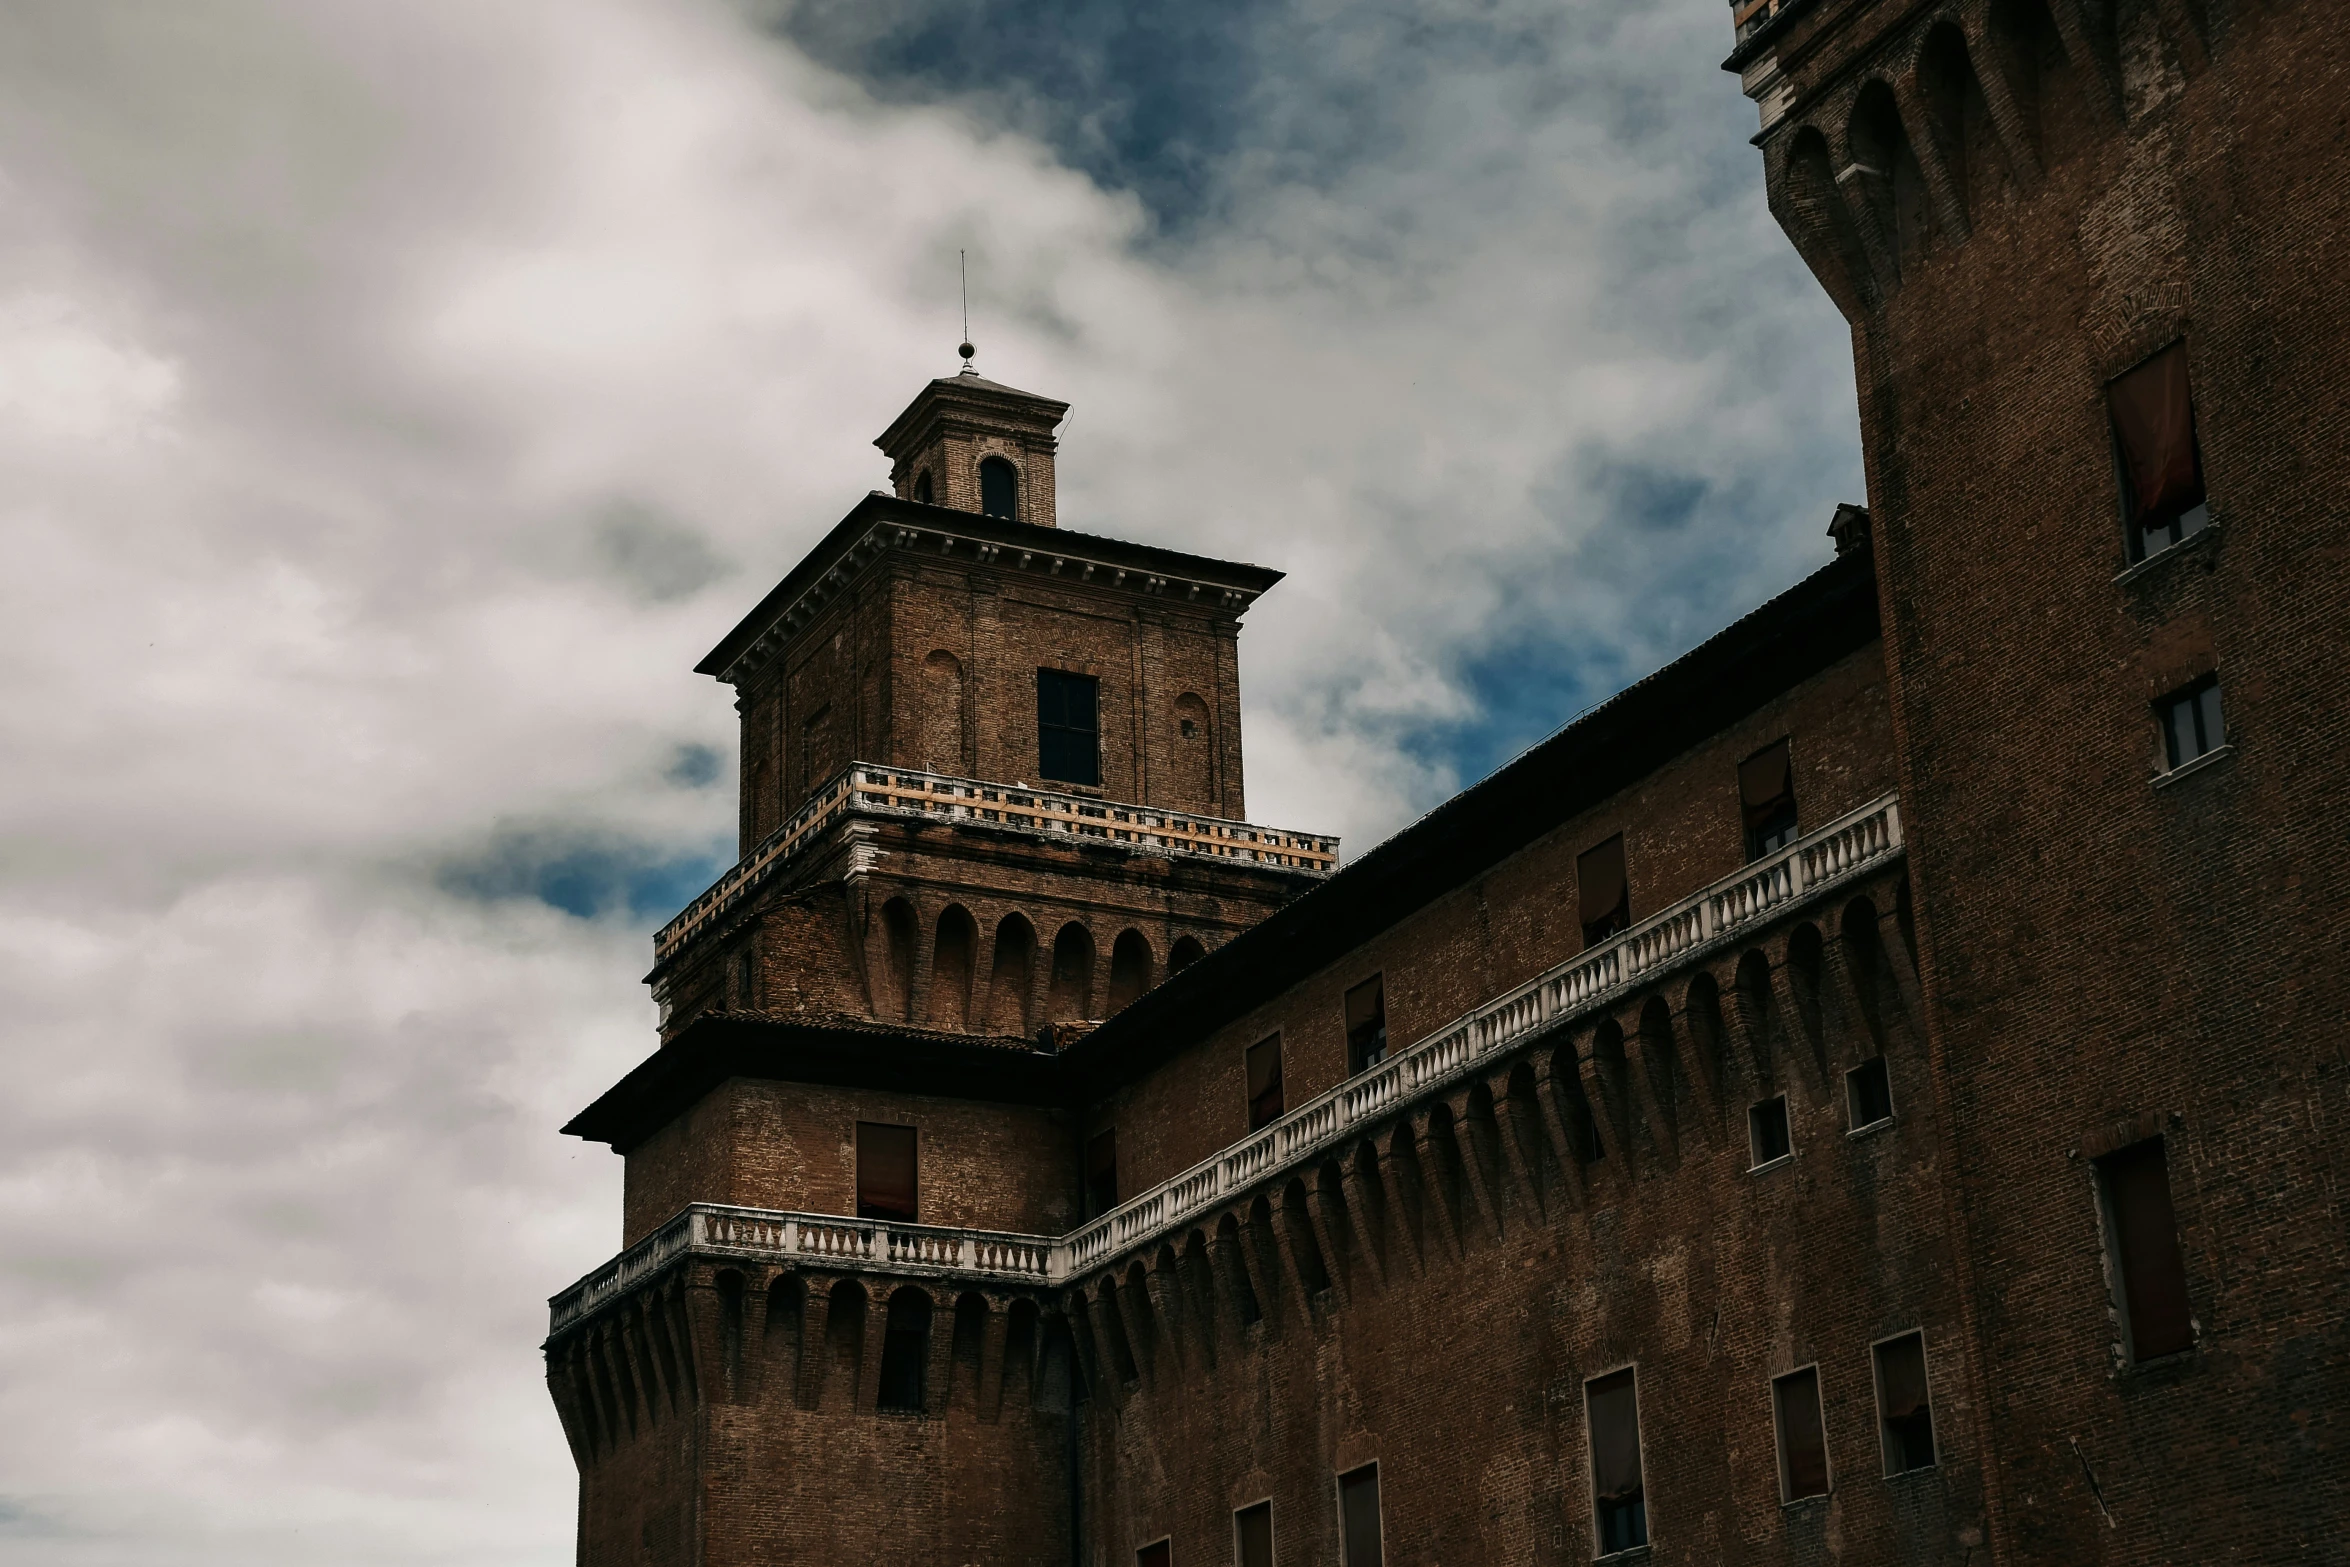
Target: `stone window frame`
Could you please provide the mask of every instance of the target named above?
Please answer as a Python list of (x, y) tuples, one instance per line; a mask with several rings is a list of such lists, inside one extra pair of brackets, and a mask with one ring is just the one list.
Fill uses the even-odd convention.
[[(1608, 1365), (1584, 1375), (1582, 1382), (1585, 1446), (1584, 1476), (1586, 1484), (1587, 1515), (1595, 1562), (1633, 1563), (1648, 1560), (1654, 1545), (1653, 1520), (1646, 1505), (1646, 1421), (1642, 1418), (1641, 1386), (1636, 1359)], [(1601, 1552), (1597, 1464), (1590, 1414), (1590, 1387), (1595, 1383), (1628, 1371), (1632, 1380), (1635, 1435), (1641, 1475), (1643, 1543), (1610, 1552)]]
[[(1924, 1326), (1920, 1323), (1872, 1340), (1868, 1347), (1868, 1363), (1877, 1441), (1883, 1478), (1890, 1483), (1916, 1475), (1942, 1472), (1947, 1454), (1943, 1441), (1943, 1422), (1937, 1418), (1932, 1389), (1932, 1354)], [(1918, 1340), (1922, 1380), (1926, 1388), (1930, 1436), (1933, 1446), (1932, 1460), (1923, 1465), (1901, 1470), (1891, 1469), (1885, 1433), (1884, 1391), (1878, 1352), (1886, 1346), (1913, 1337)]]
[[(2203, 1365), (2208, 1332), (2204, 1316), (2196, 1309), (2197, 1281), (2190, 1242), (2196, 1235), (2201, 1209), (2200, 1188), (2191, 1180), (2183, 1186), (2174, 1176), (2183, 1168), (2191, 1177), (2195, 1171), (2191, 1159), (2169, 1160), (2174, 1151), (2184, 1155), (2190, 1151), (2184, 1111), (2147, 1111), (2103, 1124), (2084, 1136), (2066, 1157), (2081, 1165), (2087, 1180), (2097, 1243), (2098, 1264), (2110, 1336), (2107, 1345), (2112, 1377), (2116, 1382), (2171, 1376)], [(2173, 1212), (2188, 1292), (2189, 1321), (2194, 1343), (2187, 1349), (2144, 1362), (2131, 1359), (2125, 1299), (2119, 1276), (2119, 1260), (2099, 1161), (2108, 1155), (2159, 1136), (2170, 1168)]]
[(1333, 1469), (1332, 1494), (1338, 1525), (1339, 1563), (1344, 1567), (1346, 1552), (1345, 1480), (1368, 1470), (1372, 1472), (1376, 1508), (1377, 1546), (1381, 1560), (1385, 1559), (1386, 1535), (1384, 1514), (1385, 1498), (1383, 1466), (1379, 1458), (1373, 1457), (1343, 1469)]
[(1276, 1498), (1269, 1494), (1240, 1503), (1231, 1509), (1233, 1528), (1233, 1556), (1236, 1563), (1242, 1562), (1241, 1520), (1243, 1515), (1262, 1507), (1266, 1512), (1268, 1545), (1271, 1552), (1269, 1567), (1277, 1567), (1280, 1555), (1278, 1543), (1278, 1512)]
[[(1837, 1487), (1837, 1467), (1828, 1438), (1827, 1429), (1824, 1364), (1814, 1359), (1770, 1376), (1766, 1387), (1774, 1438), (1774, 1456), (1780, 1504), (1783, 1509), (1828, 1502), (1834, 1495)], [(1799, 1497), (1788, 1496), (1787, 1466), (1783, 1431), (1781, 1427), (1778, 1391), (1780, 1384), (1807, 1371), (1813, 1374), (1820, 1417), (1822, 1454), (1827, 1473), (1828, 1490)]]
[(1782, 1091), (1753, 1101), (1748, 1108), (1749, 1158), (1754, 1160), (1755, 1144), (1753, 1129), (1753, 1116), (1755, 1111), (1770, 1103), (1777, 1102), (1782, 1106), (1783, 1128), (1787, 1143), (1785, 1151), (1769, 1159), (1750, 1163), (1746, 1173), (1753, 1175), (1768, 1173), (1792, 1163), (1796, 1155), (1793, 1133), (1794, 1122), (1792, 1101), (1788, 1091)]

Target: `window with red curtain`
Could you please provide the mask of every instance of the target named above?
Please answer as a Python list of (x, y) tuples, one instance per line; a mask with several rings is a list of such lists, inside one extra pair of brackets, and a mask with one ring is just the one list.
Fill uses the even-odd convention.
[(2109, 1222), (2109, 1241), (2120, 1283), (2130, 1358), (2138, 1363), (2189, 1350), (2194, 1342), (2183, 1260), (2168, 1181), (2164, 1142), (2159, 1136), (2105, 1156), (2096, 1162)]
[(916, 1133), (913, 1127), (861, 1122), (857, 1126), (857, 1216), (913, 1222), (917, 1215)]
[(1625, 854), (1621, 833), (1582, 853), (1577, 860), (1580, 917), (1585, 945), (1592, 946), (1629, 927), (1630, 921)]
[(2205, 526), (2208, 517), (2185, 344), (2175, 343), (2108, 384), (2107, 392), (2133, 560), (2153, 554)]
[(1284, 1113), (1281, 1038), (1276, 1034), (1247, 1049), (1245, 1063), (1250, 1131), (1255, 1131), (1277, 1119)]

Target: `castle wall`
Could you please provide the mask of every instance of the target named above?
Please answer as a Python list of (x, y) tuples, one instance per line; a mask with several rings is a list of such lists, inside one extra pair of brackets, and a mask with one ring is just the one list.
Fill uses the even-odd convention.
[[(1788, 150), (1810, 135), (1844, 156), (1845, 119), (1873, 77), (1889, 83), (1930, 188), (1936, 162), (1964, 167), (1925, 203), (1920, 223), (1867, 234), (1867, 203), (1837, 212), (1782, 200), (1792, 231), (1851, 310), (1926, 981), (1967, 1229), (1964, 1282), (1991, 1375), (1985, 1388), (2003, 1482), (1993, 1543), (2005, 1559), (2073, 1562), (2318, 1559), (2350, 1512), (2338, 1412), (2350, 1404), (2341, 1281), (2350, 1273), (2338, 1192), (2350, 1107), (2339, 1021), (2350, 994), (2334, 954), (2350, 911), (2350, 713), (2335, 664), (2350, 641), (2339, 476), (2350, 446), (2338, 413), (2350, 352), (2350, 45), (2335, 7), (2232, 3), (2055, 9), (2035, 88), (2004, 128), (1996, 118), (1936, 119), (1922, 54), (1928, 24), (1947, 14), (1995, 100), (2033, 74), (1999, 23), (2028, 9), (1923, 8), (1872, 53), (1846, 43), (1823, 8), (1821, 44), (1799, 71), (1812, 95), (1767, 145), (1781, 194), (1797, 190)], [(2133, 568), (2104, 396), (2108, 379), (2183, 337), (2214, 528)], [(2092, 1162), (2124, 1144), (2161, 1138), (2187, 1278), (2195, 1347), (2147, 1365), (2133, 1362)], [(2155, 703), (2190, 680), (2216, 673), (2233, 751), (2191, 774), (2165, 777)], [(1822, 223), (1833, 217), (1863, 243), (1839, 256)]]
[(1277, 998), (1206, 1037), (1088, 1111), (1088, 1130), (1115, 1125), (1122, 1193), (1142, 1192), (1248, 1135), (1245, 1051), (1276, 1031), (1281, 1037), (1286, 1103), (1295, 1108), (1349, 1076), (1343, 996), (1375, 973), (1383, 979), (1390, 1050), (1424, 1038), (1473, 1008), (1582, 951), (1576, 856), (1615, 833), (1624, 834), (1632, 919), (1642, 920), (1746, 863), (1737, 779), (1738, 763), (1762, 747), (1788, 736), (1800, 821), (1813, 828), (1887, 793), (1894, 785), (1893, 747), (1880, 650), (1874, 644), (1802, 683), (1644, 780), (1545, 834), (1485, 873), (1426, 904), (1376, 941), (1297, 983)]

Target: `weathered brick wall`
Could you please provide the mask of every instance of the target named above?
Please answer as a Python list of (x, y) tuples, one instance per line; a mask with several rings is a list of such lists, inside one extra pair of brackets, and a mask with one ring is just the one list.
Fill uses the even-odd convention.
[(843, 1215), (855, 1214), (855, 1127), (861, 1119), (917, 1128), (920, 1223), (1034, 1234), (1059, 1234), (1075, 1224), (1072, 1176), (1076, 1159), (1066, 1118), (1058, 1112), (937, 1097), (736, 1078), (708, 1095), (627, 1156), (623, 1246), (634, 1244), (692, 1201)]
[(1088, 1129), (1116, 1125), (1121, 1188), (1130, 1195), (1166, 1179), (1246, 1135), (1245, 1051), (1275, 1031), (1282, 1037), (1285, 1098), (1292, 1108), (1338, 1084), (1349, 1073), (1342, 1001), (1346, 990), (1375, 974), (1383, 976), (1390, 1050), (1429, 1036), (1477, 1005), (1511, 989), (1583, 950), (1576, 882), (1576, 855), (1619, 831), (1625, 836), (1632, 918), (1645, 919), (1746, 863), (1736, 770), (1740, 760), (1783, 736), (1789, 737), (1797, 804), (1806, 831), (1879, 797), (1894, 787), (1893, 749), (1880, 650), (1873, 646), (1816, 675), (1638, 784), (1558, 827), (1478, 877), (1430, 903), (1375, 941), (1209, 1036), (1088, 1112)]
[[(1611, 1009), (1608, 1019), (1635, 1037), (1651, 999), (1665, 1000), (1672, 1026), (1631, 1046), (1634, 1079), (1673, 1055), (1687, 1088), (1673, 1115), (1641, 1095), (1610, 1111), (1588, 1021), (1486, 1069), (1433, 1113), (1373, 1126), (1288, 1201), (1241, 1199), (1230, 1244), (1213, 1214), (1169, 1246), (1086, 1279), (1083, 1354), (1114, 1417), (1091, 1424), (1087, 1474), (1097, 1561), (1126, 1562), (1137, 1545), (1171, 1533), (1177, 1560), (1225, 1560), (1234, 1508), (1271, 1496), (1282, 1561), (1336, 1561), (1335, 1474), (1360, 1462), (1379, 1461), (1390, 1562), (1575, 1562), (1594, 1556), (1582, 1383), (1626, 1364), (1637, 1366), (1653, 1559), (1668, 1562), (1965, 1561), (1982, 1542), (1984, 1446), (1956, 1304), (1939, 1143), (1910, 963), (1894, 917), (1899, 878), (1878, 880), (1705, 965), (1726, 996), (1741, 962), (1763, 961), (1774, 978), (1757, 1007), (1730, 1005), (1718, 1048), (1689, 1017), (1687, 971)], [(1941, 1464), (1888, 1481), (1879, 1456), (1870, 1345), (1920, 1327), (1927, 1337)], [(1780, 1506), (1769, 1379), (1810, 1363), (1819, 1367), (1836, 1488), (1831, 1497)], [(1604, 1158), (1580, 1161), (1528, 1074), (1581, 1070), (1601, 1111)], [(1896, 1119), (1862, 1136), (1849, 1136), (1842, 1074), (1881, 1050), (1891, 1067)], [(1744, 1118), (1757, 1096), (1790, 1096), (1794, 1157), (1750, 1173)], [(1815, 1010), (1799, 999), (1788, 944), (1805, 922), (1826, 925), (1828, 959)], [(1864, 895), (1878, 912), (1873, 981), (1840, 943), (1843, 910)], [(1309, 1251), (1334, 1277), (1316, 1291)]]
[[(2350, 631), (2340, 478), (2350, 447), (2341, 412), (2350, 349), (2350, 41), (2337, 6), (2227, 0), (2204, 6), (2126, 6), (2103, 41), (2096, 8), (2054, 7), (2069, 64), (2044, 51), (2039, 106), (2004, 140), (1995, 121), (1942, 143), (1968, 167), (1920, 243), (1846, 260), (1876, 298), (1854, 313), (1862, 414), (1931, 1015), (1966, 1233), (1962, 1287), (1983, 1346), (1999, 1474), (1995, 1543), (2004, 1559), (2120, 1562), (2326, 1559), (2350, 1516), (2341, 1426), (2350, 1380), (2340, 1301), (2350, 1265), (2338, 1194), (2350, 1162), (2343, 1035), (2350, 727), (2338, 665)], [(2087, 1160), (2116, 1140), (2115, 1126), (2164, 1136), (2199, 1341), (2192, 1355), (2155, 1368), (2117, 1370), (2118, 1333)], [(2104, 382), (2183, 336), (2216, 529), (2189, 546), (2127, 573)], [(2004, 68), (1993, 18), (1966, 7), (1876, 9), (1886, 37), (1872, 54), (1840, 40), (1833, 8), (1820, 11), (1823, 45), (1797, 68), (1810, 98), (1765, 155), (1815, 127), (1833, 144), (1863, 76), (1883, 75), (1930, 163), (1931, 102), (1909, 76), (1924, 26), (1946, 11), (1986, 76)], [(2211, 670), (2220, 677), (2233, 758), (2162, 786), (2153, 699)]]

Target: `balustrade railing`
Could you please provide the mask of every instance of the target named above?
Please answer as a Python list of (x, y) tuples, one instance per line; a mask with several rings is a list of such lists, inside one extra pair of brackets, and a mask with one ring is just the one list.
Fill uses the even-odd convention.
[(1029, 1283), (1059, 1283), (1185, 1223), (1241, 1192), (1341, 1144), (1352, 1127), (1387, 1115), (1466, 1075), (1482, 1062), (1613, 1001), (1625, 992), (1889, 860), (1904, 847), (1898, 800), (1887, 794), (1457, 1019), (1202, 1162), (1057, 1239), (697, 1205), (553, 1301), (558, 1332), (689, 1249), (815, 1259), (839, 1266), (966, 1275)]
[(1292, 831), (1034, 788), (1013, 787), (922, 771), (855, 763), (824, 785), (793, 816), (665, 926), (655, 937), (656, 962), (665, 962), (834, 822), (848, 816), (958, 820), (1026, 834), (1097, 839), (1142, 851), (1262, 864), (1324, 876), (1337, 867), (1339, 840), (1329, 835)]

